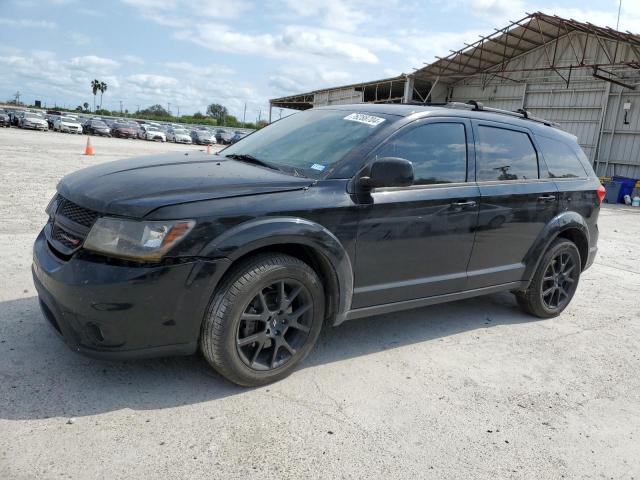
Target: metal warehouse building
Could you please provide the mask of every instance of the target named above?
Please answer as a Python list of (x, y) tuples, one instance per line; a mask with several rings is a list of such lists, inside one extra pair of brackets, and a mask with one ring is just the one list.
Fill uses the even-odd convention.
[(474, 42), (407, 75), (299, 94), (270, 100), (271, 108), (307, 109), (316, 106), (364, 102), (379, 103), (468, 101), (473, 99), (488, 106), (510, 110), (526, 109), (530, 114), (556, 122), (565, 130), (575, 135), (600, 176), (618, 175), (640, 179), (640, 93), (636, 90), (640, 82), (640, 35), (535, 12)]

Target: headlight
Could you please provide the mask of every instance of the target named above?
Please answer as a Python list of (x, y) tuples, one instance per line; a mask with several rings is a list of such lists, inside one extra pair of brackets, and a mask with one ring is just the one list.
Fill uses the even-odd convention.
[(91, 229), (84, 243), (84, 248), (97, 252), (118, 257), (143, 261), (157, 261), (184, 238), (191, 230), (196, 222), (192, 220), (160, 221), (139, 221), (105, 217), (101, 217), (95, 223)]

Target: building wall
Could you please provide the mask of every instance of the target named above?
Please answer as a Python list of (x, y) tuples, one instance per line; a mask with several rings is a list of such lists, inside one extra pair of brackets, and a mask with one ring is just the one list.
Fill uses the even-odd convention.
[[(532, 114), (558, 123), (562, 129), (576, 135), (581, 146), (594, 165), (599, 176), (619, 175), (640, 178), (640, 91), (628, 89), (593, 77), (591, 69), (572, 69), (570, 78), (568, 69), (559, 70), (560, 74), (552, 70), (533, 71), (548, 65), (548, 60), (555, 52), (557, 65), (576, 64), (576, 52), (580, 55), (585, 51), (585, 58), (590, 62), (607, 63), (607, 56), (596, 46), (597, 38), (573, 33), (570, 42), (567, 37), (559, 39), (557, 49), (554, 43), (530, 51), (511, 61), (508, 65), (509, 69), (526, 69), (530, 71), (502, 74), (499, 70), (492, 74), (477, 75), (449, 85), (450, 100), (455, 101), (477, 100), (491, 107), (512, 110), (525, 107)], [(630, 84), (640, 84), (640, 71), (628, 67), (624, 70), (616, 70), (621, 81)], [(621, 44), (618, 48), (617, 58), (629, 61), (638, 59), (629, 47)], [(614, 42), (602, 40), (613, 58), (616, 46)], [(631, 108), (627, 115), (628, 124), (624, 123), (624, 102), (631, 102)]]
[(362, 91), (357, 91), (353, 88), (344, 88), (342, 89), (338, 89), (316, 93), (314, 96), (314, 101), (313, 103), (314, 107), (332, 105), (336, 105), (356, 103), (362, 103)]

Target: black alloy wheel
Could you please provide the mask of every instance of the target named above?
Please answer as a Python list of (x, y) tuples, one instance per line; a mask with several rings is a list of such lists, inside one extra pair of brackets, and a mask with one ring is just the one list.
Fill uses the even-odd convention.
[(574, 285), (576, 280), (577, 267), (573, 258), (568, 252), (561, 251), (558, 255), (556, 255), (548, 265), (543, 278), (542, 289), (541, 293), (543, 302), (548, 309), (556, 309), (561, 308), (568, 302), (571, 297)]
[(580, 277), (582, 264), (580, 254), (576, 246), (572, 241), (565, 238), (556, 238), (551, 244), (541, 259), (532, 279), (526, 290), (514, 292), (519, 305), (525, 312), (541, 318), (549, 318), (557, 316), (568, 306), (576, 291)]
[(262, 288), (254, 298), (249, 301), (240, 318), (237, 331), (236, 342), (240, 357), (247, 367), (257, 370), (271, 370), (284, 365), (294, 357), (298, 349), (306, 342), (311, 328), (312, 318), (312, 302), (310, 292), (299, 282), (292, 279), (285, 279)]
[(263, 253), (240, 261), (225, 276), (213, 295), (201, 328), (200, 345), (202, 353), (211, 366), (228, 380), (243, 386), (259, 386), (279, 380), (290, 374), (312, 349), (318, 337), (324, 322), (325, 301), (324, 288), (317, 273), (306, 263), (295, 257), (280, 253)]

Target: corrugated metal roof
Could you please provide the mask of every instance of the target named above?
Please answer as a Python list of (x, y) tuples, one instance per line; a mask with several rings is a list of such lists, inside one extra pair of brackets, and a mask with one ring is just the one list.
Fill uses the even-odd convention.
[[(607, 50), (608, 62), (601, 65), (613, 66), (618, 65), (618, 43), (630, 45), (640, 59), (640, 35), (629, 32), (621, 32), (608, 27), (600, 27), (592, 24), (537, 12), (516, 21), (501, 29), (495, 29), (494, 33), (484, 37), (460, 50), (455, 51), (446, 57), (437, 57), (437, 61), (417, 70), (414, 74), (417, 78), (435, 78), (439, 77), (460, 78), (492, 70), (499, 70), (509, 72), (508, 61), (533, 49), (543, 47), (548, 65), (542, 68), (552, 69), (558, 68), (555, 62), (557, 40), (573, 32), (580, 32), (594, 35), (603, 48), (602, 41), (611, 40), (616, 42), (615, 52)], [(576, 61), (571, 63), (573, 67), (596, 67), (600, 65), (589, 64), (585, 56), (582, 45), (577, 42), (572, 45)], [(640, 68), (637, 61), (632, 65), (624, 64)]]

